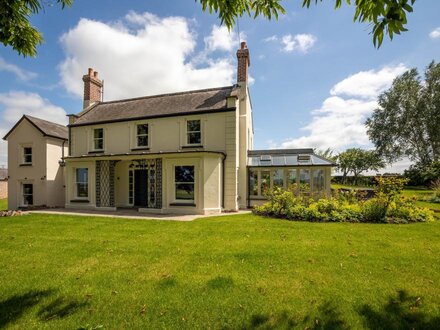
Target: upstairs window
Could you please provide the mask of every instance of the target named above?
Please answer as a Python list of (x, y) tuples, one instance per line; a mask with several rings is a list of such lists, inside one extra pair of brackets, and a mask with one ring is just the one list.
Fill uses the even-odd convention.
[(94, 139), (93, 144), (94, 150), (103, 150), (104, 148), (104, 130), (101, 128), (97, 128), (99, 129), (94, 129)]
[(201, 121), (199, 120), (188, 120), (187, 123), (187, 144), (190, 145), (200, 145), (201, 143)]
[(32, 164), (32, 148), (30, 147), (23, 147), (23, 164)]
[(137, 133), (136, 137), (137, 143), (137, 147), (148, 147), (149, 145), (149, 128), (148, 124), (141, 124), (137, 125)]

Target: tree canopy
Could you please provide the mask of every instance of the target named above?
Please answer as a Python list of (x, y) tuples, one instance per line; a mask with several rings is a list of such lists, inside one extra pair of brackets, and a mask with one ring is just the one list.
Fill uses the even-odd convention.
[(365, 150), (358, 148), (350, 148), (338, 154), (338, 169), (342, 172), (344, 179), (350, 173), (352, 173), (356, 180), (362, 172), (371, 171), (377, 171), (380, 169), (384, 168), (386, 164), (383, 160), (375, 150)]
[[(41, 11), (45, 5), (52, 5), (51, 1), (41, 0), (0, 0), (0, 41), (6, 46), (10, 46), (17, 52), (25, 56), (37, 56), (37, 46), (43, 42), (43, 38), (39, 30), (31, 25), (29, 21), (31, 16)], [(383, 41), (384, 35), (388, 35), (391, 40), (394, 35), (406, 31), (407, 13), (412, 13), (415, 0), (335, 0), (335, 9), (340, 8), (344, 3), (355, 6), (354, 21), (372, 24), (373, 44), (379, 48)], [(238, 18), (245, 15), (255, 18), (261, 16), (269, 20), (273, 18), (277, 19), (286, 12), (281, 4), (282, 0), (194, 0), (202, 5), (202, 10), (217, 14), (221, 22), (231, 30), (235, 25)], [(301, 1), (303, 7), (309, 8), (314, 4), (320, 3), (325, 0), (289, 0), (293, 1)], [(74, 0), (52, 0), (63, 7), (71, 6)]]
[(411, 69), (395, 79), (390, 89), (381, 94), (378, 100), (379, 106), (367, 121), (367, 131), (371, 141), (375, 144), (377, 151), (390, 162), (398, 160), (406, 156), (421, 166), (428, 166), (435, 161), (440, 161), (440, 64), (432, 61), (426, 69), (423, 83), (417, 69)]

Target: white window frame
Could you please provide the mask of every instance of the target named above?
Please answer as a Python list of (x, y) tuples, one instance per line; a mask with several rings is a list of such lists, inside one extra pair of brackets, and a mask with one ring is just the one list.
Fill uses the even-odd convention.
[[(33, 163), (33, 150), (32, 146), (22, 146), (22, 160), (21, 164), (26, 165), (32, 165)], [(28, 155), (30, 155), (25, 153), (25, 149), (31, 148), (29, 149), (31, 149), (30, 158), (31, 156), (31, 161), (29, 162), (26, 161), (26, 156)]]
[[(104, 128), (99, 128), (93, 128), (92, 133), (92, 150), (95, 151), (103, 151), (105, 148), (105, 140), (104, 142), (105, 135)], [(101, 130), (102, 132), (102, 138), (96, 138), (95, 135), (95, 131), (98, 131), (96, 130)], [(96, 146), (96, 142), (101, 140), (102, 142), (102, 147), (101, 149), (97, 149)]]
[[(173, 167), (173, 183), (174, 199), (174, 203), (185, 204), (195, 204), (196, 194), (196, 166), (192, 164), (175, 164)], [(192, 182), (177, 182), (176, 179), (176, 168), (178, 167), (193, 167), (194, 174), (194, 181)], [(193, 192), (194, 196), (192, 200), (186, 199), (178, 199), (176, 195), (176, 185), (178, 184), (192, 184), (193, 186)]]
[[(77, 199), (88, 200), (88, 199), (90, 195), (89, 187), (90, 189), (89, 182), (89, 168), (87, 167), (79, 167), (74, 169), (76, 170), (74, 171), (75, 175), (75, 185), (74, 190), (75, 188), (75, 198)], [(78, 170), (80, 170), (83, 169), (87, 170), (87, 182), (78, 181)], [(87, 196), (79, 196), (78, 193), (78, 184), (86, 184), (87, 186)]]
[[(192, 119), (186, 119), (185, 124), (185, 133), (186, 131), (185, 138), (185, 145), (190, 146), (200, 146), (203, 144), (202, 127), (202, 120), (199, 118), (194, 118)], [(196, 131), (189, 131), (188, 128), (188, 123), (191, 121), (198, 121), (199, 123), (200, 130)], [(189, 141), (189, 137), (190, 133), (199, 133), (200, 135), (200, 142), (198, 143), (190, 143)]]
[[(135, 126), (135, 142), (136, 148), (149, 148), (150, 146), (150, 129), (151, 125), (148, 123), (137, 123)], [(146, 136), (147, 138), (147, 145), (145, 146), (140, 146), (138, 143), (138, 137), (143, 137), (141, 136)], [(147, 134), (138, 134), (138, 126), (142, 126), (140, 125), (146, 125), (147, 127)]]
[[(34, 186), (32, 182), (24, 182), (21, 184), (22, 188), (22, 206), (26, 206), (25, 207), (29, 206), (33, 206), (35, 204), (34, 201)], [(32, 185), (32, 192), (31, 197), (32, 195), (32, 204), (27, 204), (25, 201), (25, 195), (31, 195), (29, 194), (25, 194), (24, 187), (26, 185)]]

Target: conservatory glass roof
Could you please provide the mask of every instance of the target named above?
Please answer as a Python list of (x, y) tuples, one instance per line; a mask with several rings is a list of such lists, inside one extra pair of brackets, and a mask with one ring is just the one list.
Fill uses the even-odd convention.
[(248, 166), (253, 167), (260, 167), (305, 166), (336, 166), (333, 162), (317, 155), (314, 153), (313, 149), (275, 149), (271, 150), (252, 150), (248, 151)]

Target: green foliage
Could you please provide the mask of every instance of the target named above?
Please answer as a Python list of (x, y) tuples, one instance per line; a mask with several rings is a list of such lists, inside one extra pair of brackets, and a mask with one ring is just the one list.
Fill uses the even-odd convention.
[[(36, 56), (37, 52), (36, 47), (43, 42), (43, 38), (40, 32), (30, 24), (29, 20), (31, 15), (36, 14), (42, 10), (44, 2), (40, 0), (24, 0), (20, 1), (0, 0), (0, 41), (6, 46), (10, 46), (21, 55), (28, 56)], [(56, 0), (56, 2), (60, 4), (63, 9), (67, 6), (71, 6), (74, 0)]]
[(432, 61), (426, 69), (423, 83), (417, 69), (411, 69), (395, 79), (390, 89), (381, 94), (378, 99), (379, 106), (367, 121), (367, 131), (371, 141), (375, 144), (377, 151), (390, 162), (398, 160), (405, 156), (417, 163), (417, 167), (421, 170), (428, 168), (435, 162), (440, 161), (440, 107), (440, 64)]
[[(370, 23), (373, 27), (371, 32), (373, 35), (373, 43), (378, 49), (381, 45), (385, 34), (392, 40), (394, 35), (408, 30), (404, 27), (407, 23), (407, 13), (412, 13), (415, 0), (357, 0), (353, 2), (355, 8), (354, 21), (365, 23)], [(220, 0), (195, 0), (202, 4), (203, 11), (216, 12), (222, 24), (224, 24), (231, 30), (236, 23), (236, 19), (245, 15), (255, 18), (259, 16), (262, 16), (270, 20), (273, 16), (277, 20), (280, 14), (285, 14), (285, 9), (281, 5), (279, 0), (232, 0), (228, 1)], [(302, 0), (302, 6), (308, 8), (314, 3), (317, 4), (324, 0)], [(348, 0), (336, 0), (335, 5), (335, 9), (339, 9), (343, 2), (351, 6), (352, 1)]]
[(399, 197), (399, 194), (406, 180), (399, 178), (381, 178), (378, 185), (377, 196), (371, 199), (364, 201), (358, 199), (354, 193), (340, 193), (334, 197), (314, 200), (313, 198), (305, 197), (297, 197), (293, 192), (284, 190), (278, 187), (271, 190), (267, 193), (268, 202), (260, 206), (254, 207), (253, 212), (259, 215), (298, 221), (321, 222), (355, 222), (378, 223), (399, 223), (422, 222), (433, 221), (433, 212), (424, 208), (417, 207), (414, 202), (409, 199)]
[(353, 173), (355, 184), (357, 183), (357, 179), (361, 173), (371, 170), (372, 171), (377, 171), (380, 169), (385, 167), (385, 163), (376, 151), (372, 150), (365, 150), (358, 148), (350, 148), (338, 154), (338, 169), (342, 172), (344, 179), (349, 173)]
[(404, 176), (409, 179), (409, 185), (414, 186), (429, 186), (436, 180), (440, 179), (440, 161), (435, 161), (426, 166), (421, 164), (417, 164), (410, 166), (410, 168), (404, 171)]

